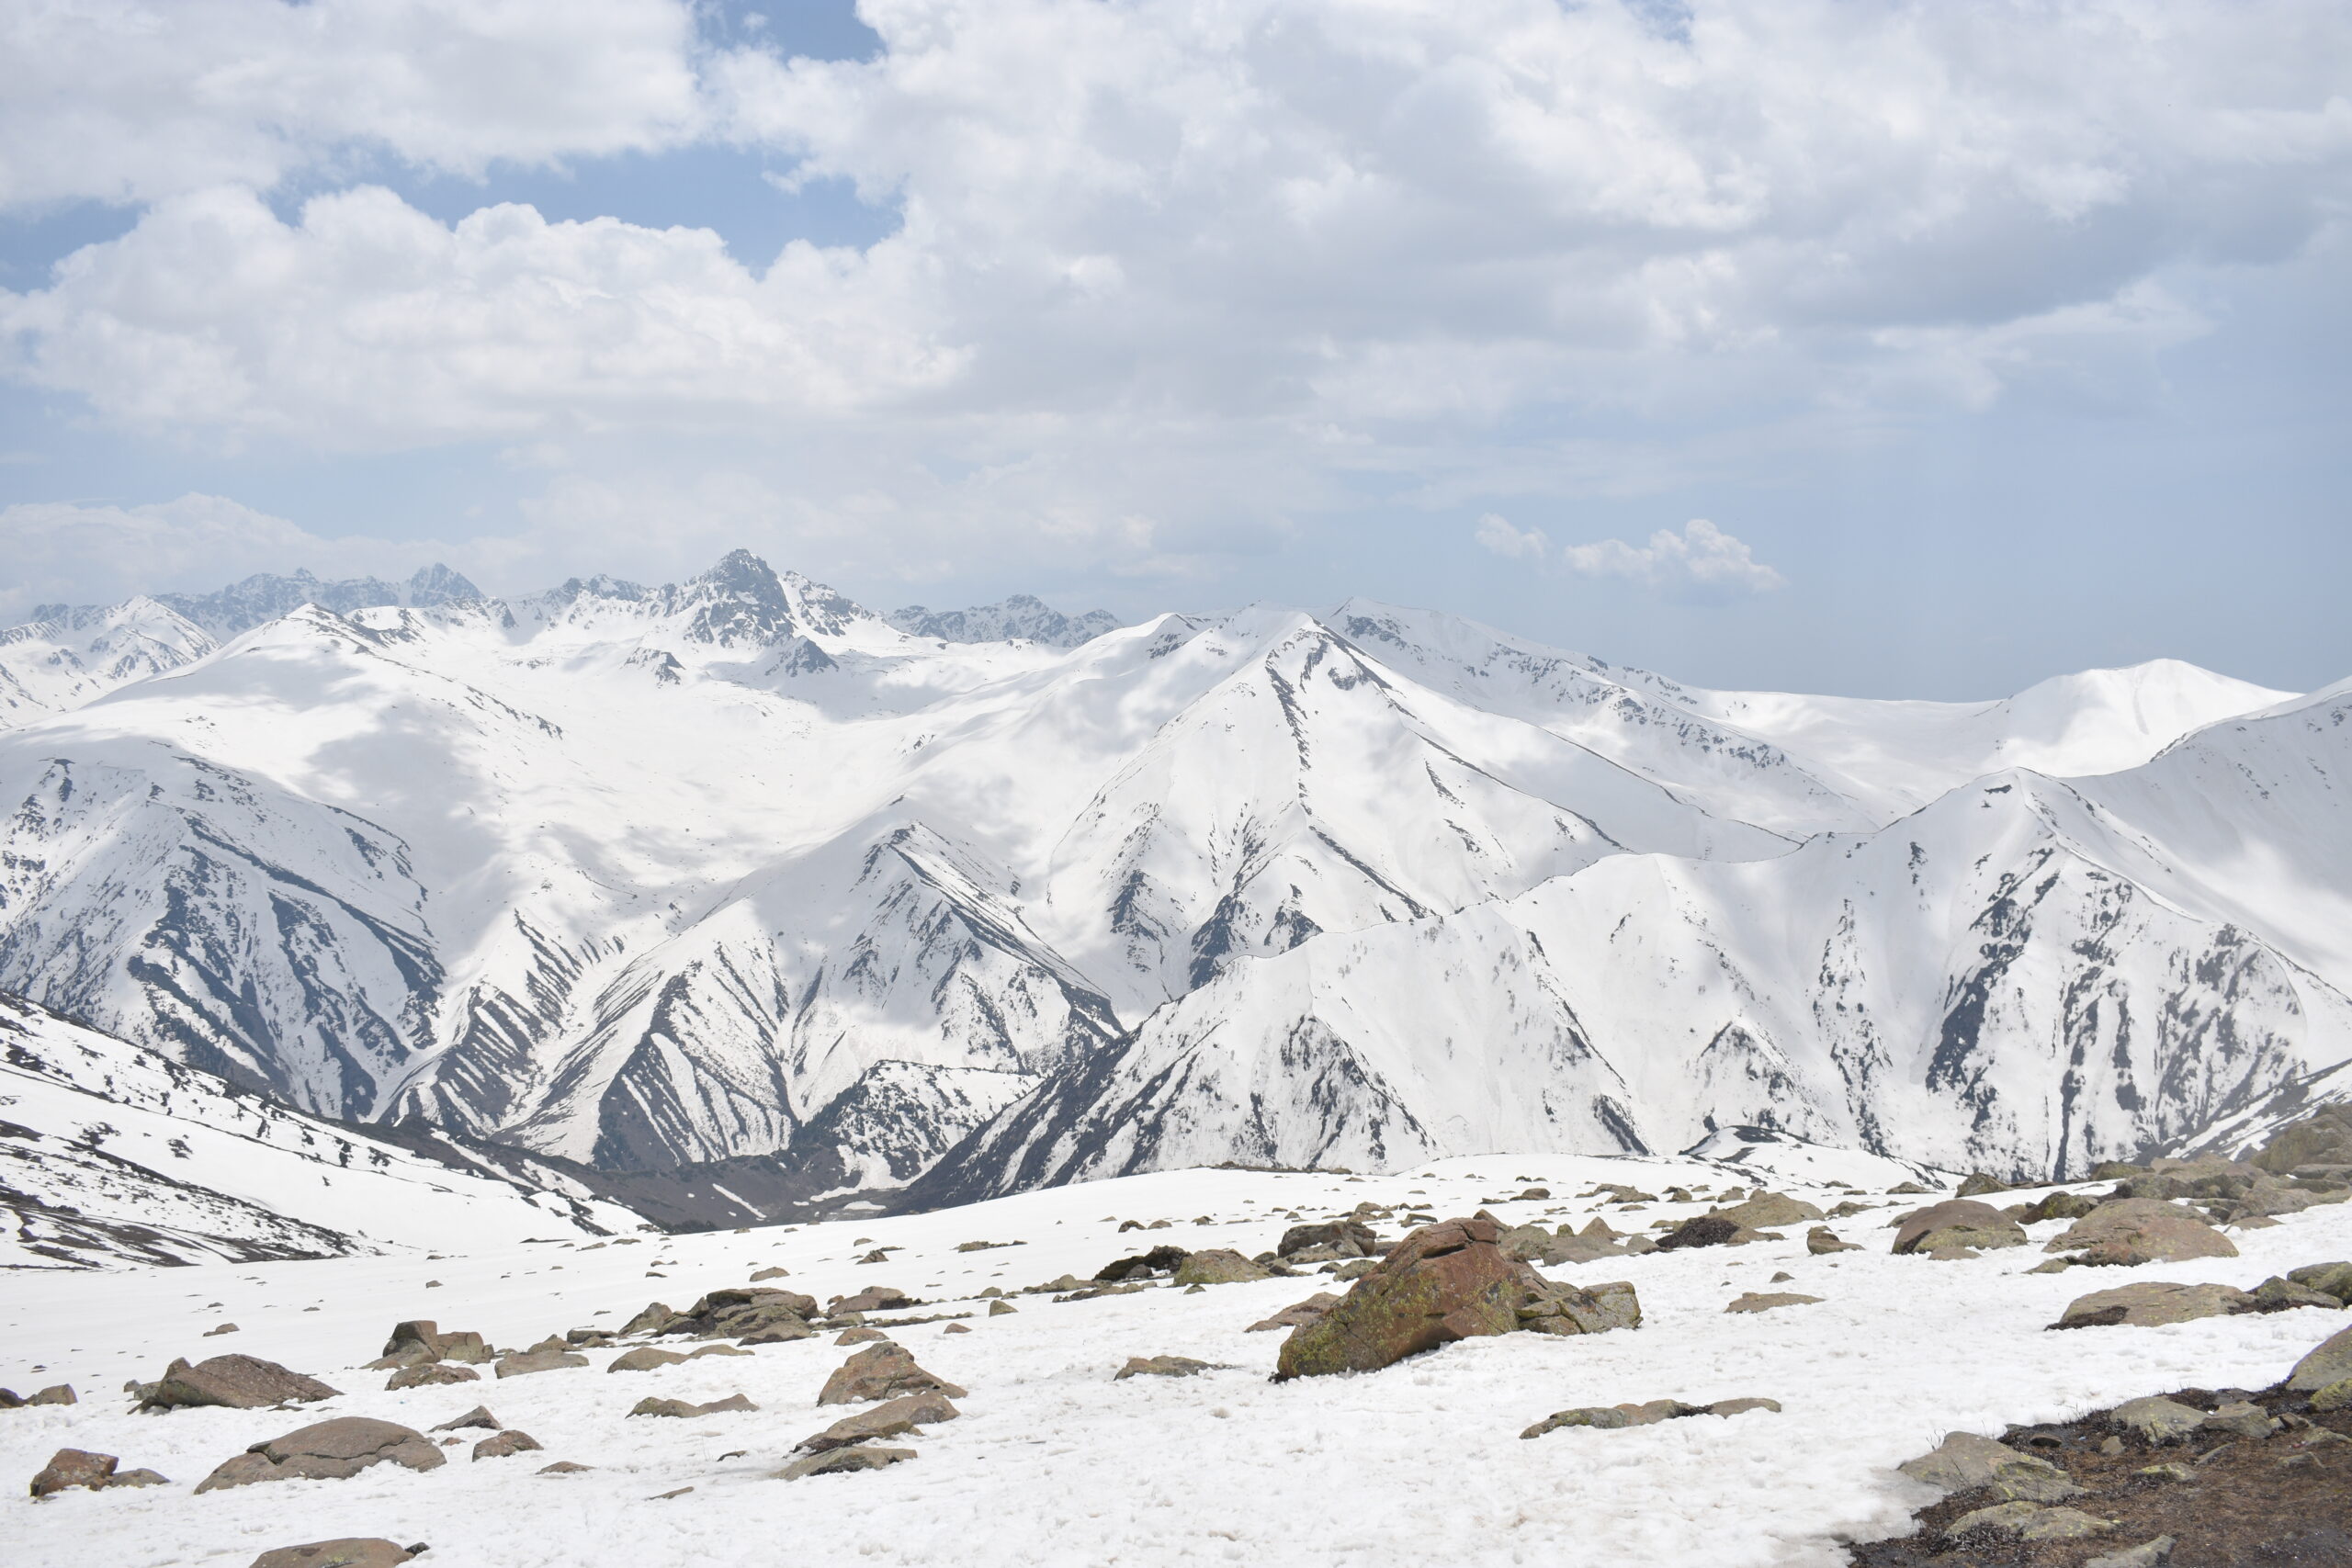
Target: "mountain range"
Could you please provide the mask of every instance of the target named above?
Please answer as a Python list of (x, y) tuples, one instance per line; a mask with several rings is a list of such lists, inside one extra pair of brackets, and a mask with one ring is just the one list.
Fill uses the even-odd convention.
[(1220, 615), (1066, 616), (1026, 596), (966, 611), (877, 613), (740, 551), (689, 581), (653, 587), (601, 577), (501, 599), (437, 567), (402, 584), (259, 577), (216, 594), (43, 610), (0, 642), (0, 989), (311, 1115), (515, 1151), (558, 1170), (728, 1193), (731, 1223), (796, 1202), (940, 1203), (1052, 1182), (1220, 1161), (1382, 1169), (1454, 1153), (1668, 1151), (1746, 1127), (1951, 1168), (2054, 1176), (2246, 1127), (2343, 1084), (2352, 1037), (2352, 682), (2307, 696), (2262, 689), (2172, 660), (2058, 678), (2001, 701), (1957, 705), (1703, 690), (1430, 612), (1354, 601), (1319, 614), (1260, 605)]

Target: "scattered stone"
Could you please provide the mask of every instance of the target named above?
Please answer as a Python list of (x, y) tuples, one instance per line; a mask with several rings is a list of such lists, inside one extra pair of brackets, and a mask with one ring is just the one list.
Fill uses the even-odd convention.
[(971, 1332), (968, 1326), (959, 1322), (951, 1322), (942, 1332), (943, 1337), (953, 1335), (967, 1334)]
[(2118, 1288), (2091, 1292), (2071, 1303), (2052, 1328), (2065, 1329), (2120, 1325), (2149, 1326), (2257, 1310), (2255, 1296), (2222, 1283), (2191, 1285), (2160, 1281), (2143, 1281)]
[(721, 1400), (697, 1404), (676, 1399), (650, 1396), (640, 1399), (628, 1413), (629, 1416), (646, 1416), (664, 1417), (693, 1418), (717, 1414), (756, 1411), (758, 1407), (739, 1393)]
[(1813, 1227), (1806, 1235), (1806, 1243), (1809, 1255), (1819, 1256), (1849, 1250), (1859, 1250), (1860, 1245), (1841, 1241), (1826, 1224)]
[(262, 1482), (304, 1478), (344, 1479), (385, 1461), (423, 1472), (445, 1464), (445, 1457), (428, 1438), (408, 1427), (373, 1418), (347, 1416), (319, 1423), (255, 1445), (216, 1468), (195, 1490), (199, 1493)]
[(1379, 1243), (1370, 1226), (1356, 1219), (1345, 1219), (1328, 1223), (1297, 1224), (1286, 1230), (1274, 1250), (1279, 1256), (1289, 1258), (1315, 1247), (1329, 1247), (1336, 1258), (1350, 1258), (1371, 1256)]
[(1946, 1529), (1947, 1537), (1958, 1537), (1982, 1529), (2009, 1535), (2027, 1541), (2066, 1540), (2084, 1539), (2109, 1532), (2115, 1527), (2111, 1523), (2067, 1507), (2044, 1507), (2030, 1501), (2013, 1501), (1982, 1508), (1962, 1515)]
[(2080, 1495), (2081, 1491), (2059, 1468), (2043, 1460), (2026, 1455), (1994, 1439), (1970, 1433), (1952, 1433), (1938, 1449), (1896, 1467), (1903, 1473), (1951, 1494), (1985, 1486), (2006, 1500), (2039, 1503), (2057, 1503)]
[(839, 1346), (845, 1346), (886, 1340), (889, 1337), (879, 1329), (858, 1325), (845, 1329), (835, 1338), (834, 1343)]
[(2182, 1440), (2194, 1432), (2205, 1418), (2206, 1412), (2158, 1396), (2149, 1396), (2128, 1401), (2109, 1412), (2111, 1422), (2133, 1431), (2151, 1446), (2165, 1446)]
[(684, 1357), (687, 1361), (713, 1357), (751, 1358), (752, 1352), (741, 1348), (721, 1344), (708, 1344), (700, 1347)]
[(340, 1391), (277, 1364), (249, 1356), (233, 1354), (214, 1357), (192, 1367), (185, 1359), (174, 1360), (161, 1379), (143, 1394), (138, 1408), (145, 1411), (212, 1405), (245, 1409), (318, 1401), (339, 1396)]
[(746, 1347), (794, 1341), (816, 1337), (817, 1330), (804, 1321), (780, 1318), (738, 1339), (737, 1345)]
[(683, 1363), (688, 1359), (685, 1355), (649, 1346), (631, 1349), (616, 1358), (605, 1369), (608, 1373), (646, 1371), (668, 1365)]
[(2071, 1254), (2076, 1263), (2094, 1266), (2134, 1266), (2153, 1261), (2175, 1261), (2193, 1258), (2238, 1256), (2234, 1245), (2195, 1213), (2178, 1204), (2151, 1199), (2129, 1198), (2104, 1202), (2045, 1246), (2044, 1251)]
[(2296, 1392), (2316, 1392), (2352, 1378), (2352, 1326), (2336, 1332), (2297, 1362), (2287, 1381), (2287, 1389)]
[(1802, 1304), (1818, 1304), (1824, 1298), (1792, 1292), (1750, 1292), (1745, 1293), (1725, 1307), (1724, 1312), (1747, 1314)]
[(590, 1472), (594, 1467), (568, 1461), (560, 1461), (542, 1467), (536, 1473), (539, 1475), (555, 1475), (560, 1476)]
[(475, 1443), (471, 1454), (472, 1461), (507, 1457), (525, 1451), (540, 1451), (543, 1446), (526, 1433), (515, 1428), (506, 1428)]
[(2186, 1483), (2197, 1480), (2197, 1472), (2190, 1465), (2176, 1462), (2170, 1462), (2140, 1468), (2133, 1473), (2159, 1481)]
[(2156, 1537), (2137, 1546), (2098, 1555), (2086, 1560), (2081, 1568), (2157, 1568), (2167, 1561), (2176, 1543), (2176, 1538), (2168, 1534)]
[(2324, 1386), (2312, 1394), (2311, 1401), (2312, 1409), (2316, 1412), (2326, 1413), (2352, 1406), (2352, 1376)]
[(240, 1332), (238, 1325), (229, 1322), (225, 1322), (206, 1332), (203, 1337), (217, 1337)]
[(990, 1301), (989, 1311), (989, 1317), (1017, 1314), (1018, 1309), (1010, 1303), (1001, 1299)]
[(1096, 1282), (1121, 1282), (1173, 1273), (1190, 1255), (1187, 1249), (1172, 1246), (1161, 1246), (1143, 1254), (1119, 1258), (1107, 1265), (1093, 1277)]
[(1755, 1238), (1752, 1232), (1748, 1232), (1736, 1221), (1718, 1215), (1702, 1215), (1683, 1222), (1656, 1243), (1659, 1251), (1725, 1245), (1740, 1245)]
[(772, 1266), (754, 1271), (750, 1277), (752, 1281), (755, 1283), (773, 1279), (788, 1277), (789, 1270), (780, 1266)]
[(1270, 1270), (1231, 1249), (1212, 1249), (1188, 1254), (1176, 1270), (1173, 1282), (1178, 1286), (1212, 1285), (1256, 1280), (1272, 1277)]
[(249, 1568), (393, 1568), (409, 1561), (425, 1549), (422, 1543), (405, 1548), (381, 1538), (348, 1538), (271, 1550), (255, 1558)]
[(2332, 1262), (2290, 1269), (2286, 1277), (2290, 1281), (2330, 1296), (2340, 1305), (2352, 1306), (2352, 1262)]
[(1951, 1248), (1992, 1249), (2023, 1245), (2027, 1238), (2021, 1226), (1988, 1205), (1966, 1199), (1955, 1199), (1928, 1206), (1903, 1218), (1892, 1249), (1896, 1255), (1927, 1254)]
[(1777, 1401), (1760, 1398), (1738, 1398), (1700, 1407), (1669, 1399), (1606, 1406), (1579, 1407), (1556, 1413), (1521, 1432), (1521, 1439), (1532, 1439), (1566, 1427), (1589, 1427), (1599, 1429), (1619, 1429), (1706, 1415), (1727, 1417), (1754, 1411), (1779, 1412), (1781, 1407)]
[(2008, 1184), (1985, 1173), (1973, 1173), (1964, 1179), (1956, 1190), (1955, 1198), (1969, 1199), (2008, 1190)]
[(588, 1358), (550, 1346), (542, 1346), (501, 1356), (496, 1362), (494, 1370), (499, 1379), (590, 1365)]
[(45, 1467), (33, 1476), (29, 1483), (29, 1495), (37, 1500), (74, 1487), (98, 1491), (109, 1485), (119, 1461), (116, 1456), (66, 1448), (56, 1450)]
[(492, 1359), (492, 1349), (478, 1332), (467, 1331), (440, 1332), (432, 1320), (411, 1320), (395, 1325), (379, 1359), (380, 1365), (403, 1366), (443, 1360), (477, 1364)]
[(1295, 1328), (1319, 1320), (1322, 1315), (1338, 1303), (1340, 1298), (1327, 1292), (1317, 1293), (1249, 1326), (1245, 1333)]
[(2052, 1192), (2030, 1205), (2027, 1205), (2018, 1218), (2025, 1224), (2062, 1219), (2072, 1220), (2084, 1217), (2096, 1211), (2099, 1200), (2086, 1196), (2060, 1190)]
[(624, 1337), (644, 1333), (662, 1333), (678, 1321), (681, 1315), (660, 1302), (650, 1303), (632, 1318), (620, 1331)]
[(2199, 1427), (2200, 1431), (2233, 1437), (2262, 1438), (2280, 1429), (2281, 1423), (2260, 1406), (2245, 1400), (2222, 1404), (2203, 1417)]
[(471, 1410), (448, 1421), (435, 1426), (430, 1429), (435, 1432), (476, 1429), (501, 1430), (502, 1426), (485, 1406), (478, 1405)]
[(1814, 1205), (1779, 1193), (1761, 1190), (1735, 1207), (1714, 1211), (1713, 1217), (1729, 1220), (1746, 1229), (1759, 1230), (1825, 1219), (1823, 1212)]
[(394, 1371), (387, 1381), (386, 1390), (395, 1391), (413, 1387), (444, 1385), (478, 1381), (480, 1374), (470, 1366), (435, 1362), (428, 1362)]
[[(833, 1298), (827, 1310), (830, 1315), (838, 1317), (842, 1315), (899, 1310), (922, 1304), (896, 1287), (878, 1286), (869, 1288), (849, 1296)], [(808, 1299), (813, 1308), (813, 1299)]]
[(909, 1351), (894, 1343), (884, 1342), (856, 1352), (830, 1376), (817, 1401), (820, 1404), (879, 1401), (901, 1395), (937, 1393), (955, 1400), (966, 1397), (967, 1392), (922, 1369)]
[(61, 1383), (45, 1387), (23, 1401), (26, 1406), (49, 1405), (75, 1405), (79, 1399), (72, 1385)]
[(2339, 1310), (2343, 1303), (2334, 1295), (2278, 1276), (2271, 1276), (2258, 1284), (2251, 1293), (2255, 1311), (2270, 1312), (2309, 1307), (2325, 1310)]
[(961, 1413), (944, 1397), (934, 1393), (899, 1397), (840, 1420), (797, 1445), (800, 1450), (820, 1453), (867, 1440), (903, 1435), (927, 1425), (957, 1418)]
[(1475, 1218), (1427, 1226), (1408, 1236), (1317, 1320), (1295, 1328), (1279, 1351), (1277, 1379), (1375, 1369), (1455, 1339), (1523, 1330), (1571, 1335), (1639, 1326), (1639, 1306), (1632, 1286), (1619, 1281), (1586, 1289), (1546, 1280), (1522, 1260), (1511, 1258), (1497, 1245), (1502, 1229), (1494, 1220)]
[(1146, 1358), (1130, 1358), (1122, 1369), (1114, 1375), (1114, 1381), (1123, 1381), (1140, 1375), (1180, 1377), (1194, 1376), (1212, 1368), (1211, 1363), (1182, 1357), (1163, 1355)]
[(840, 1448), (796, 1461), (775, 1474), (778, 1479), (796, 1480), (819, 1475), (882, 1469), (917, 1457), (915, 1450), (865, 1444)]

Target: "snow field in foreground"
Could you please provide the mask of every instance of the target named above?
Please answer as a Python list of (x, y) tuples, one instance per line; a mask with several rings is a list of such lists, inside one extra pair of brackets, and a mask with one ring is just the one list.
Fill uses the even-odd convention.
[[(0, 1482), (15, 1490), (62, 1445), (100, 1450), (171, 1476), (173, 1487), (0, 1501), (0, 1556), (25, 1568), (245, 1563), (265, 1548), (353, 1534), (431, 1542), (435, 1568), (645, 1568), (712, 1562), (931, 1564), (1706, 1564), (1713, 1568), (1842, 1562), (1838, 1541), (1897, 1532), (1928, 1494), (1892, 1471), (1954, 1428), (1991, 1432), (2184, 1385), (2263, 1387), (2348, 1317), (2311, 1310), (2143, 1328), (2043, 1332), (2073, 1297), (2140, 1279), (2253, 1284), (2291, 1266), (2352, 1256), (2352, 1209), (2324, 1206), (2235, 1236), (2242, 1258), (2031, 1277), (2038, 1245), (1951, 1264), (1888, 1255), (1887, 1220), (1925, 1200), (1882, 1196), (1899, 1170), (1864, 1156), (1832, 1169), (1812, 1150), (1812, 1176), (1852, 1179), (1890, 1207), (1833, 1224), (1867, 1250), (1812, 1258), (1795, 1225), (1781, 1242), (1571, 1265), (1554, 1277), (1635, 1281), (1645, 1326), (1585, 1339), (1521, 1335), (1457, 1344), (1372, 1375), (1269, 1382), (1280, 1335), (1244, 1328), (1331, 1281), (1317, 1277), (1063, 1303), (1017, 1296), (1018, 1314), (989, 1319), (971, 1292), (1033, 1285), (1163, 1243), (1265, 1251), (1288, 1224), (1383, 1201), (1450, 1217), (1486, 1206), (1508, 1222), (1608, 1219), (1623, 1232), (1704, 1206), (1623, 1209), (1574, 1199), (1594, 1183), (1746, 1185), (1753, 1169), (1695, 1160), (1481, 1156), (1373, 1179), (1198, 1170), (1126, 1178), (916, 1216), (606, 1245), (549, 1244), (462, 1258), (376, 1258), (9, 1280), (0, 1290), (0, 1382), (20, 1392), (71, 1380), (85, 1403), (0, 1413)], [(973, 1316), (963, 1337), (933, 1324), (893, 1331), (931, 1371), (970, 1390), (962, 1418), (906, 1440), (921, 1458), (883, 1472), (775, 1482), (790, 1446), (847, 1411), (813, 1403), (824, 1377), (850, 1353), (823, 1337), (633, 1375), (590, 1368), (390, 1393), (366, 1371), (395, 1320), (423, 1316), (515, 1347), (578, 1325), (619, 1325), (652, 1298), (677, 1307), (775, 1263), (819, 1300), (887, 1283)], [(429, 1474), (378, 1466), (349, 1481), (278, 1483), (193, 1496), (194, 1483), (243, 1447), (333, 1415), (375, 1416), (423, 1429), (481, 1403), (546, 1451), (472, 1464), (469, 1440)], [(123, 1381), (234, 1349), (323, 1377), (345, 1396), (300, 1412), (203, 1410), (129, 1416)], [(1521, 1428), (1561, 1407), (1673, 1396), (1697, 1404), (1744, 1394), (1780, 1399), (1786, 1412), (1519, 1439)], [(625, 1417), (646, 1393), (705, 1402), (740, 1391), (761, 1410), (696, 1420)], [(1111, 1381), (1126, 1357), (1162, 1353), (1232, 1365), (1193, 1379)], [(1730, 1299), (1763, 1288), (1821, 1295), (1823, 1304), (1726, 1316)], [(1846, 1193), (1792, 1180), (1781, 1188), (1828, 1208)], [(565, 1479), (535, 1473), (557, 1459), (597, 1467)], [(1118, 1219), (1165, 1220), (1170, 1229), (1117, 1235)], [(904, 1247), (882, 1266), (853, 1261), (875, 1245)], [(1498, 1203), (1533, 1180), (1550, 1201)], [(958, 1254), (971, 1239), (1026, 1245)], [(242, 1333), (199, 1338), (224, 1319)]]

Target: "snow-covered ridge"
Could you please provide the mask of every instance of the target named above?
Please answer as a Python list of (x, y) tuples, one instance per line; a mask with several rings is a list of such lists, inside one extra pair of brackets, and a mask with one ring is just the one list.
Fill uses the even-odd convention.
[(309, 1116), (168, 1058), (74, 1024), (25, 999), (0, 992), (0, 1212), (6, 1215), (0, 1269), (85, 1269), (117, 1265), (345, 1256), (403, 1249), (488, 1249), (525, 1240), (603, 1235), (644, 1228), (640, 1217), (549, 1171), (545, 1184), (420, 1157), (409, 1150)]
[(1216, 617), (1162, 616), (1062, 647), (1035, 625), (985, 642), (915, 631), (740, 551), (689, 581), (651, 587), (600, 577), (509, 600), (412, 582), (401, 604), (297, 609), (0, 737), (0, 983), (182, 1060), (338, 1118), (411, 1118), (620, 1172), (775, 1156), (817, 1192), (901, 1188), (944, 1197), (1196, 1161), (1381, 1166), (1475, 1150), (1674, 1150), (1729, 1124), (1755, 1124), (1942, 1165), (2052, 1171), (2190, 1136), (2352, 1054), (2352, 847), (2342, 693), (2297, 700), (2172, 662), (2056, 680), (1999, 704), (1915, 704), (1706, 691), (1432, 613), (1354, 600), (1323, 615), (1260, 604)]

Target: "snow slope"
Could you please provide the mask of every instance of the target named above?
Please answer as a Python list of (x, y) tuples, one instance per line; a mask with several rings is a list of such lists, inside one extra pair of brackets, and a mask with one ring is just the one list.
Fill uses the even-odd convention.
[[(1022, 1293), (1014, 1314), (992, 1316), (976, 1292), (1080, 1276), (1156, 1243), (1265, 1251), (1288, 1225), (1375, 1202), (1431, 1212), (1636, 1229), (1700, 1212), (1668, 1201), (1635, 1211), (1579, 1197), (1595, 1183), (1745, 1185), (1753, 1169), (1691, 1159), (1489, 1156), (1417, 1166), (1385, 1179), (1200, 1169), (1039, 1191), (947, 1213), (785, 1229), (515, 1248), (433, 1261), (383, 1257), (181, 1269), (142, 1283), (64, 1276), (16, 1281), (0, 1306), (0, 1382), (20, 1391), (70, 1380), (84, 1402), (0, 1414), (0, 1474), (28, 1476), (60, 1446), (103, 1451), (168, 1475), (172, 1485), (5, 1503), (10, 1561), (32, 1568), (249, 1562), (264, 1549), (356, 1534), (431, 1543), (433, 1560), (514, 1568), (674, 1568), (750, 1559), (992, 1568), (1267, 1562), (1309, 1568), (1562, 1563), (1837, 1568), (1848, 1541), (1903, 1533), (1929, 1493), (1894, 1471), (1955, 1429), (1988, 1434), (2181, 1388), (2263, 1388), (2346, 1319), (2315, 1308), (2062, 1334), (2044, 1332), (2075, 1296), (2146, 1276), (2247, 1287), (2294, 1266), (2352, 1253), (2352, 1209), (2318, 1207), (2234, 1236), (2242, 1257), (2037, 1276), (2038, 1246), (1951, 1262), (1890, 1255), (1887, 1223), (1921, 1200), (1883, 1196), (1910, 1171), (1865, 1156), (1820, 1153), (1793, 1192), (1825, 1208), (1849, 1198), (1874, 1206), (1832, 1225), (1862, 1250), (1814, 1258), (1802, 1238), (1566, 1266), (1555, 1278), (1634, 1282), (1645, 1314), (1640, 1329), (1568, 1339), (1525, 1334), (1460, 1342), (1373, 1374), (1270, 1382), (1281, 1336), (1247, 1326), (1332, 1282), (1322, 1276), (1064, 1302)], [(623, 1324), (651, 1296), (676, 1307), (770, 1266), (819, 1299), (893, 1284), (966, 1319), (890, 1329), (927, 1369), (963, 1386), (959, 1417), (898, 1440), (919, 1457), (884, 1472), (792, 1482), (770, 1479), (796, 1444), (843, 1412), (814, 1403), (823, 1379), (851, 1353), (825, 1337), (614, 1376), (603, 1349), (582, 1370), (391, 1393), (361, 1368), (396, 1321), (423, 1316), (515, 1346), (577, 1325)], [(346, 1481), (287, 1483), (192, 1495), (193, 1484), (244, 1447), (333, 1415), (371, 1416), (424, 1430), (481, 1403), (543, 1450), (472, 1463), (464, 1446), (427, 1474), (380, 1465)], [(113, 1390), (180, 1357), (234, 1349), (280, 1361), (347, 1392), (300, 1412), (207, 1409), (134, 1416)], [(1668, 1397), (1696, 1403), (1746, 1396), (1777, 1399), (1782, 1411), (1519, 1437), (1558, 1409)], [(741, 1392), (758, 1409), (680, 1421), (627, 1416), (641, 1395), (710, 1402)], [(1113, 1379), (1127, 1358), (1170, 1353), (1216, 1364), (1199, 1377)], [(1822, 1301), (1746, 1315), (1724, 1307), (1747, 1290), (1792, 1290)], [(535, 1473), (555, 1460), (595, 1467), (567, 1478)], [(880, 1267), (854, 1261), (876, 1246), (899, 1248)], [(198, 1337), (224, 1318), (243, 1330), (219, 1341)], [(1549, 1186), (1550, 1200), (1514, 1201), (1529, 1181)], [(1169, 1227), (1120, 1235), (1122, 1220)]]
[(0, 993), (0, 1205), (9, 1223), (0, 1240), (0, 1268), (51, 1271), (140, 1263), (241, 1262), (442, 1248), (491, 1250), (528, 1239), (601, 1235), (641, 1229), (640, 1218), (550, 1171), (543, 1184), (450, 1166), (300, 1113), (170, 1059), (72, 1023), (22, 998)]
[[(956, 1149), (940, 1179), (960, 1192), (1227, 1156), (1384, 1162), (1483, 1148), (1671, 1149), (1730, 1122), (1771, 1122), (1894, 1153), (2042, 1170), (2195, 1130), (2345, 1055), (2338, 861), (2350, 842), (2326, 725), (2280, 695), (2172, 664), (2052, 682), (2004, 705), (1883, 704), (1706, 692), (1432, 614), (1355, 601), (1322, 616), (1269, 606), (1113, 628), (1067, 648), (1025, 621), (963, 622), (975, 642), (910, 633), (830, 589), (737, 551), (695, 580), (654, 587), (599, 577), (504, 601), (422, 573), (388, 605), (294, 608), (186, 661), (0, 736), (0, 985), (322, 1114), (409, 1117), (620, 1172), (779, 1155), (828, 1192), (905, 1185)], [(224, 626), (275, 604), (285, 580), (256, 581), (204, 607)], [(2275, 807), (2246, 787), (2252, 748), (2294, 786)], [(2260, 821), (2260, 859), (2193, 825)], [(2018, 761), (2121, 771), (2064, 784)]]

